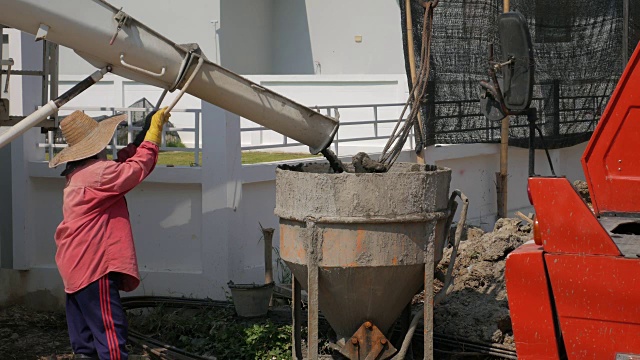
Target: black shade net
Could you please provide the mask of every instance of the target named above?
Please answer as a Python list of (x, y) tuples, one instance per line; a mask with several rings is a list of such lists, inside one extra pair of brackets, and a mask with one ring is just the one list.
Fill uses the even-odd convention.
[[(623, 48), (624, 21), (623, 0), (600, 1), (586, 0), (511, 0), (511, 9), (522, 13), (528, 22), (534, 47), (535, 71), (534, 99), (530, 106), (538, 110), (538, 126), (543, 131), (547, 148), (561, 148), (575, 145), (589, 139), (626, 64)], [(428, 91), (423, 99), (421, 112), (426, 139), (426, 144), (417, 139), (418, 149), (423, 145), (470, 143), (492, 143), (500, 141), (500, 121), (488, 121), (481, 113), (479, 104), (480, 80), (488, 80), (488, 45), (494, 43), (496, 59), (500, 60), (500, 48), (498, 34), (498, 18), (503, 11), (502, 0), (441, 0), (435, 10)], [(628, 29), (628, 57), (632, 54), (640, 39), (640, 0), (627, 0), (629, 4)], [(420, 0), (411, 0), (411, 11), (417, 72), (419, 74), (420, 52), (422, 44), (422, 22), (425, 12)], [(514, 116), (511, 120), (509, 144), (515, 146), (528, 147), (528, 123), (525, 116)], [(407, 76), (411, 85), (408, 57), (405, 0), (400, 1)], [(542, 148), (543, 144), (538, 140), (535, 147)]]

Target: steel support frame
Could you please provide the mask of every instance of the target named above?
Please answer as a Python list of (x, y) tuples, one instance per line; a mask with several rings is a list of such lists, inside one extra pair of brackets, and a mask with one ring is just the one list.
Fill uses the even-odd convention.
[(314, 221), (306, 221), (306, 229), (311, 232), (311, 243), (307, 252), (307, 258), (308, 310), (308, 319), (307, 356), (303, 358), (301, 343), (302, 345), (301, 332), (302, 327), (301, 302), (301, 283), (292, 275), (292, 316), (293, 320), (292, 343), (293, 360), (318, 360), (319, 320), (319, 260), (321, 249), (319, 245), (318, 230)]
[[(434, 250), (435, 242), (433, 241), (427, 241), (424, 251), (424, 304), (423, 309), (424, 313), (423, 318), (423, 324), (424, 360), (433, 360), (433, 312), (434, 300), (433, 287), (435, 263), (434, 255), (435, 256)], [(426, 226), (430, 226), (428, 223)]]

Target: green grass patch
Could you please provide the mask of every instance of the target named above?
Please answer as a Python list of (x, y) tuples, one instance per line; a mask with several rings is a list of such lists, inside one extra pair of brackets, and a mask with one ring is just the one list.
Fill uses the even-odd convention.
[[(319, 157), (319, 155), (312, 155), (308, 153), (295, 153), (273, 152), (249, 151), (242, 151), (242, 164), (252, 164), (268, 162), (274, 162)], [(193, 166), (195, 158), (193, 153), (189, 152), (171, 151), (164, 151), (159, 153), (158, 165), (187, 166)], [(202, 164), (202, 154), (199, 155), (199, 164)], [(48, 152), (45, 157), (46, 161), (49, 161)], [(107, 158), (112, 159), (111, 153), (109, 153)]]
[[(268, 162), (274, 162), (291, 160), (318, 157), (310, 154), (298, 153), (286, 153), (276, 152), (277, 153), (268, 152), (244, 151), (242, 154), (242, 164), (252, 164)], [(194, 163), (194, 157), (193, 153), (187, 152), (164, 151), (159, 154), (158, 165), (190, 166)], [(202, 154), (200, 154), (199, 161), (200, 165), (202, 162)]]

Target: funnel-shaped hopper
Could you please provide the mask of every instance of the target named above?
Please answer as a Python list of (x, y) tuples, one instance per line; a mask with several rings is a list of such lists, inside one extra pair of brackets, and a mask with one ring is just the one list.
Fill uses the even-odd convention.
[(369, 321), (376, 325), (383, 333), (387, 333), (404, 308), (424, 283), (425, 261), (432, 255), (437, 262), (442, 256), (442, 247), (445, 229), (450, 178), (450, 170), (414, 164), (396, 164), (392, 172), (380, 174), (329, 173), (326, 165), (309, 165), (300, 172), (278, 169), (276, 179), (276, 213), (280, 218), (280, 254), (304, 289), (309, 289), (307, 278), (309, 266), (318, 266), (319, 307), (341, 340), (348, 339), (364, 322)]

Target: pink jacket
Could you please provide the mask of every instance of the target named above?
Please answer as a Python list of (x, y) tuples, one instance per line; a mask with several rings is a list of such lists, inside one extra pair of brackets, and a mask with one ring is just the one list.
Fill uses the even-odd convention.
[(158, 146), (150, 142), (144, 141), (139, 148), (132, 144), (119, 151), (117, 161), (99, 160), (92, 160), (68, 175), (63, 197), (63, 220), (56, 230), (55, 239), (57, 245), (56, 262), (67, 293), (73, 293), (80, 290), (109, 272), (118, 272), (124, 274), (120, 290), (132, 291), (139, 285), (140, 279), (128, 210), (124, 195), (145, 179), (155, 167), (158, 154)]

